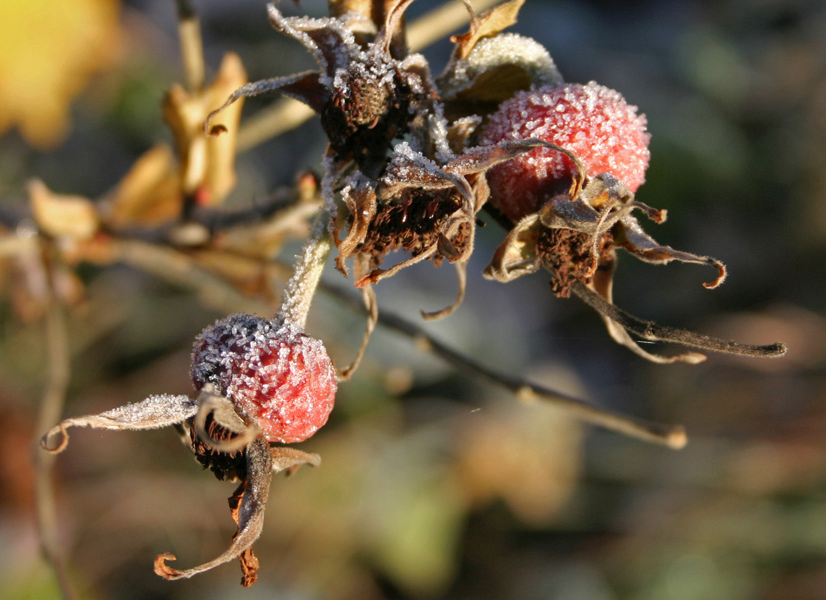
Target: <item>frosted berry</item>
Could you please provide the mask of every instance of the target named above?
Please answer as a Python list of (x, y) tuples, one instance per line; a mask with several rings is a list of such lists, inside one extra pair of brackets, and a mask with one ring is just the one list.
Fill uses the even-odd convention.
[[(589, 177), (608, 173), (621, 180), (632, 193), (643, 183), (650, 156), (648, 145), (650, 135), (646, 130), (646, 119), (616, 91), (591, 82), (587, 84), (568, 84), (541, 87), (530, 91), (519, 92), (501, 104), (483, 130), (481, 144), (493, 144), (505, 140), (536, 138), (555, 144), (575, 154), (583, 164)], [(490, 202), (514, 222), (538, 210), (550, 196), (567, 190), (577, 170), (572, 160), (560, 152), (545, 148), (539, 148), (496, 166), (488, 172), (491, 194)]]
[(239, 414), (256, 423), (270, 442), (293, 443), (307, 439), (326, 423), (333, 406), (337, 387), (336, 372), (322, 342), (303, 333), (299, 328), (273, 320), (269, 320), (246, 314), (235, 314), (219, 321), (204, 330), (196, 339), (193, 350), (191, 374), (194, 385), (199, 390), (207, 383), (211, 383), (234, 404)]

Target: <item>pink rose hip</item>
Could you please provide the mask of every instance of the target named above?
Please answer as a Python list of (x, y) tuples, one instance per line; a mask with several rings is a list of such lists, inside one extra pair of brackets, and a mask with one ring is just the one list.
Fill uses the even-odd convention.
[(256, 424), (269, 442), (294, 443), (306, 440), (326, 423), (333, 406), (337, 387), (336, 372), (322, 342), (303, 333), (299, 328), (279, 322), (244, 314), (235, 314), (219, 321), (204, 330), (196, 339), (193, 352), (191, 374), (194, 385), (199, 390), (207, 383), (211, 383), (234, 404), (237, 410)]
[[(589, 178), (607, 172), (621, 180), (632, 193), (643, 183), (650, 156), (648, 146), (650, 135), (646, 130), (646, 119), (617, 92), (594, 82), (586, 84), (567, 84), (541, 87), (535, 90), (519, 92), (501, 104), (482, 132), (481, 144), (494, 144), (501, 141), (534, 138), (555, 144), (571, 152), (581, 160)], [(490, 203), (515, 222), (537, 211), (551, 195), (567, 190), (576, 171), (573, 161), (562, 153), (546, 148), (537, 148), (492, 168), (487, 174), (491, 189)]]

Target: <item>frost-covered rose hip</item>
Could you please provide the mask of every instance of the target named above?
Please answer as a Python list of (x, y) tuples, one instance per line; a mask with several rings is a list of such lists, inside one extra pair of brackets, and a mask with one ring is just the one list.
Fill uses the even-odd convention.
[(211, 383), (234, 404), (237, 410), (256, 424), (270, 442), (293, 443), (307, 439), (326, 423), (333, 406), (337, 387), (336, 372), (322, 342), (305, 334), (298, 327), (246, 314), (235, 314), (219, 321), (204, 330), (196, 339), (193, 351), (191, 374), (194, 385), (199, 390), (207, 383)]
[[(493, 144), (505, 140), (535, 138), (558, 145), (580, 158), (589, 177), (609, 173), (623, 182), (630, 192), (635, 192), (643, 182), (650, 156), (648, 145), (650, 135), (646, 130), (646, 119), (616, 91), (592, 82), (586, 84), (568, 84), (541, 87), (535, 90), (520, 92), (501, 104), (483, 130), (481, 144)], [(553, 149), (542, 148), (525, 153), (490, 170), (487, 177), (491, 188), (490, 203), (514, 221), (537, 211), (551, 195), (567, 190), (576, 172), (575, 166), (569, 157)]]

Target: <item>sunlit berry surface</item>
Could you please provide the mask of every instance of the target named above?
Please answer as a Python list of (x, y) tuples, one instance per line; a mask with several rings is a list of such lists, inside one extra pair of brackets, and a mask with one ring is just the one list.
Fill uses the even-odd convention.
[(335, 370), (322, 342), (277, 321), (237, 314), (221, 320), (203, 331), (196, 340), (192, 360), (192, 380), (198, 391), (208, 382), (212, 383), (245, 415), (257, 425), (270, 442), (293, 443), (306, 440), (325, 424), (333, 407), (337, 386)]
[[(650, 157), (648, 146), (650, 135), (646, 129), (646, 119), (615, 90), (591, 82), (586, 84), (566, 84), (522, 92), (502, 103), (483, 130), (482, 143), (492, 144), (504, 140), (535, 138), (555, 144), (574, 153), (582, 162), (587, 175), (592, 177), (607, 172), (619, 179), (634, 193), (644, 181)], [(489, 174), (492, 204), (515, 221), (537, 210), (550, 195), (567, 190), (577, 169), (570, 158), (552, 149), (543, 148), (532, 151), (493, 168)]]

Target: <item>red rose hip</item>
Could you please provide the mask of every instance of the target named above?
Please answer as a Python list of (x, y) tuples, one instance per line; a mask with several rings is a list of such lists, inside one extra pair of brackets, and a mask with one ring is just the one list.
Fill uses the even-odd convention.
[[(481, 144), (494, 144), (501, 141), (534, 138), (555, 144), (571, 152), (581, 160), (589, 178), (607, 172), (621, 180), (632, 193), (643, 183), (650, 156), (648, 145), (650, 135), (646, 130), (646, 119), (616, 91), (591, 82), (587, 84), (568, 84), (541, 87), (535, 90), (520, 92), (500, 105), (482, 132)], [(537, 148), (492, 168), (487, 174), (491, 189), (490, 203), (514, 221), (537, 211), (551, 195), (566, 190), (577, 170), (572, 160), (562, 153), (546, 148)]]
[(235, 314), (219, 321), (204, 330), (196, 339), (193, 350), (191, 374), (194, 385), (199, 390), (207, 383), (211, 383), (234, 404), (238, 412), (261, 428), (265, 437), (271, 442), (294, 443), (307, 439), (326, 423), (333, 406), (337, 387), (336, 371), (321, 341), (307, 335), (295, 326), (246, 314)]

